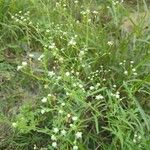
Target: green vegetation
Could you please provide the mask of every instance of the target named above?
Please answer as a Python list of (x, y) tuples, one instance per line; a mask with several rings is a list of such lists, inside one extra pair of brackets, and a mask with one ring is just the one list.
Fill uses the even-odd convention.
[(126, 1), (123, 2), (112, 0), (15, 0), (0, 0), (0, 150), (51, 150), (55, 149), (60, 150), (149, 150), (150, 142), (150, 59), (150, 19), (149, 4), (146, 0), (133, 1), (133, 3)]

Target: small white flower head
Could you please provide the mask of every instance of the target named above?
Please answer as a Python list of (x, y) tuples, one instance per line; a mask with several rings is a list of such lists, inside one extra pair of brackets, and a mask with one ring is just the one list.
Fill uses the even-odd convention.
[(67, 117), (70, 118), (71, 116), (71, 114), (67, 114)]
[(120, 61), (119, 65), (123, 65), (122, 61), (121, 63)]
[(85, 53), (82, 49), (79, 53), (79, 56), (83, 56)]
[(28, 56), (31, 58), (34, 58), (34, 54), (30, 53)]
[(17, 127), (17, 123), (13, 122), (12, 125), (15, 129)]
[(79, 72), (76, 72), (77, 77), (79, 74)]
[(131, 70), (134, 72), (137, 70), (134, 68)]
[(55, 43), (51, 43), (53, 44), (49, 45), (50, 50), (51, 49), (55, 49), (56, 47)]
[(44, 58), (44, 54), (43, 54), (37, 59), (40, 61)]
[(73, 127), (74, 125), (72, 123), (68, 126)]
[(14, 16), (11, 16), (11, 19), (14, 19)]
[(100, 85), (100, 83), (98, 83), (97, 82), (96, 87), (99, 87)]
[(114, 85), (112, 86), (115, 88), (118, 86)]
[(64, 136), (65, 136), (67, 132), (65, 132), (67, 131), (63, 129), (61, 132), (61, 135)]
[(104, 97), (100, 94), (101, 95), (98, 95), (94, 98), (97, 100), (104, 99)]
[(74, 145), (73, 148), (73, 150), (78, 150), (78, 146)]
[(23, 67), (24, 66), (17, 66), (17, 71), (21, 70)]
[(111, 46), (115, 43), (113, 41), (109, 41), (106, 43), (110, 46)]
[(139, 135), (138, 138), (140, 141), (142, 137)]
[(67, 72), (65, 74), (67, 77), (71, 75), (69, 74), (71, 73)]
[(117, 92), (114, 96), (118, 99), (120, 98), (120, 96)]
[(83, 88), (83, 85), (81, 84), (77, 85), (81, 88)]
[(58, 113), (61, 114), (63, 113), (63, 110), (59, 110)]
[(137, 76), (137, 73), (135, 72), (134, 71), (133, 75)]
[(42, 98), (41, 102), (44, 103), (48, 102), (47, 101), (47, 98), (45, 97), (43, 98)]
[(49, 97), (50, 97), (53, 95), (51, 94), (46, 95)]
[(56, 74), (52, 71), (49, 71), (48, 74), (48, 76), (52, 77), (53, 76)]
[(25, 60), (23, 63), (22, 61), (22, 66), (27, 66), (27, 62)]
[(75, 136), (77, 139), (82, 138), (82, 132), (77, 132), (75, 135)]
[(75, 46), (76, 44), (76, 42), (74, 38), (71, 38), (71, 39), (68, 44), (68, 46)]
[(73, 87), (76, 87), (78, 85), (75, 83), (73, 83)]
[(65, 105), (64, 101), (62, 104), (61, 102), (61, 106), (65, 106)]
[(77, 116), (73, 116), (72, 119), (73, 121), (77, 121), (78, 117)]
[(34, 148), (32, 149), (36, 150), (37, 148), (37, 147), (34, 143)]
[(46, 89), (48, 89), (48, 84), (45, 84), (44, 87)]
[(105, 77), (103, 80), (104, 81), (106, 81)]
[(133, 142), (136, 143), (137, 142), (136, 139), (133, 139)]
[(59, 129), (58, 128), (54, 128), (53, 131), (54, 133), (58, 133), (59, 131)]
[(94, 90), (94, 86), (90, 86), (90, 90)]
[(46, 32), (49, 33), (51, 31), (48, 29), (46, 29)]
[(135, 133), (134, 136), (136, 139), (138, 137), (137, 133)]
[(135, 61), (130, 61), (131, 64), (135, 63), (133, 62)]
[(57, 148), (57, 143), (56, 142), (52, 142), (52, 146), (53, 148)]
[(95, 11), (94, 9), (93, 14), (98, 14), (98, 11)]
[(44, 109), (43, 109), (41, 110), (41, 114), (43, 114), (47, 111)]
[(51, 138), (52, 141), (56, 141), (57, 140), (55, 135), (52, 135)]
[(124, 71), (124, 74), (127, 75), (128, 75), (128, 71)]
[(75, 0), (74, 3), (76, 4), (80, 1), (77, 0)]
[(66, 92), (66, 96), (69, 96), (71, 94), (68, 92)]

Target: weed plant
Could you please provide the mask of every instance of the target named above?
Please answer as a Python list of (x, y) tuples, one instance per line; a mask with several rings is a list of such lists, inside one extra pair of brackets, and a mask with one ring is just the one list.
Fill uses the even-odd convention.
[[(0, 89), (0, 109), (1, 113), (0, 118), (0, 150), (51, 150), (55, 149), (60, 150), (149, 150), (150, 142), (150, 82), (150, 67), (150, 28), (141, 23), (145, 18), (137, 19), (137, 24), (133, 23), (131, 30), (126, 30), (128, 26), (123, 26), (123, 20), (126, 16), (130, 20), (131, 7), (124, 1), (104, 0), (37, 0), (0, 0), (0, 80), (1, 84)], [(137, 13), (146, 12), (149, 14), (148, 9), (149, 5), (146, 1), (142, 0), (132, 6), (132, 11)], [(145, 21), (149, 25), (149, 20)]]

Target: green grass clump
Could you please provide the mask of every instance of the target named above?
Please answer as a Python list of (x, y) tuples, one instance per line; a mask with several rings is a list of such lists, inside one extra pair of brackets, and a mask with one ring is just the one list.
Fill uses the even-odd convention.
[[(0, 89), (1, 104), (0, 111), (0, 149), (13, 150), (52, 150), (52, 149), (65, 150), (148, 150), (150, 143), (150, 86), (150, 78), (149, 74), (150, 58), (149, 20), (147, 16), (150, 16), (148, 9), (148, 3), (145, 1), (132, 5), (136, 6), (130, 13), (131, 8), (128, 3), (110, 0), (103, 1), (89, 0), (84, 1), (60, 0), (41, 0), (37, 1), (31, 0), (16, 0), (12, 1), (0, 1), (0, 12), (4, 12), (0, 16), (0, 80), (1, 84)], [(138, 13), (140, 18), (135, 18), (132, 20), (131, 14)], [(141, 17), (145, 13), (147, 17)]]

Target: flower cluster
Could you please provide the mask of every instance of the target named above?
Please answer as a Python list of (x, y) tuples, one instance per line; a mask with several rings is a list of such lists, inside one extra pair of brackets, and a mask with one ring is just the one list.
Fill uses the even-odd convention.
[(30, 16), (30, 11), (28, 11), (24, 13), (21, 11), (18, 12), (20, 13), (16, 13), (16, 14), (11, 16), (11, 19), (17, 23), (23, 24), (23, 23), (31, 25), (32, 23), (30, 20), (29, 14)]

